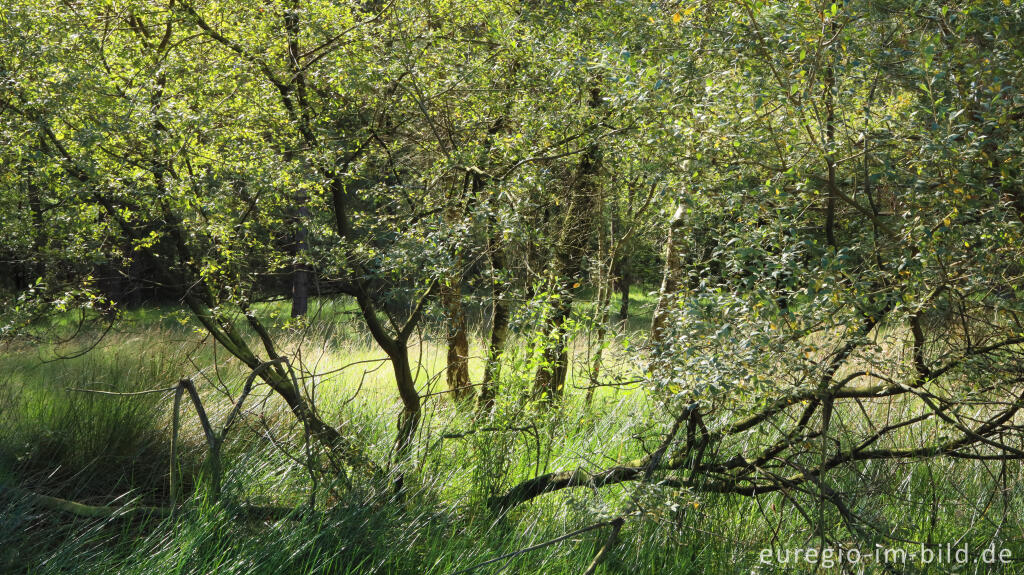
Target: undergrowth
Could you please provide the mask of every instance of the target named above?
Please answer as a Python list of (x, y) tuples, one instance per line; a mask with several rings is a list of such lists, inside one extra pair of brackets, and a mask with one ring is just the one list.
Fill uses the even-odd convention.
[[(894, 532), (903, 539), (967, 542), (976, 550), (997, 539), (1023, 557), (1019, 469), (996, 463), (943, 460), (913, 464), (877, 462), (832, 475), (835, 490), (864, 494), (853, 511), (892, 528), (892, 533), (861, 534), (856, 541), (835, 512), (800, 492), (741, 497), (664, 486), (625, 484), (594, 489), (572, 489), (545, 495), (500, 516), (487, 506), (488, 499), (537, 474), (573, 468), (603, 469), (644, 455), (657, 447), (667, 423), (655, 398), (636, 386), (599, 388), (591, 404), (577, 388), (588, 383), (578, 367), (563, 404), (544, 411), (528, 401), (530, 354), (513, 351), (507, 356), (495, 415), (484, 423), (474, 419), (473, 410), (438, 395), (429, 395), (405, 494), (397, 499), (387, 480), (332, 472), (322, 453), (302, 442), (302, 430), (273, 396), (259, 386), (224, 448), (225, 485), (222, 500), (214, 504), (203, 487), (206, 450), (199, 424), (191, 409), (184, 409), (181, 458), (187, 502), (174, 518), (137, 515), (88, 520), (35, 508), (18, 495), (0, 495), (0, 573), (216, 574), (453, 574), (510, 553), (514, 555), (475, 568), (474, 573), (581, 573), (605, 539), (607, 528), (592, 529), (525, 553), (514, 553), (611, 519), (631, 500), (636, 510), (601, 568), (604, 573), (650, 574), (811, 572), (811, 567), (761, 563), (763, 549), (813, 547), (819, 539), (797, 508), (824, 514), (832, 531), (850, 544), (891, 543)], [(212, 419), (220, 422), (247, 373), (215, 346), (162, 314), (137, 315), (85, 354), (63, 359), (64, 346), (10, 344), (0, 361), (0, 483), (91, 504), (167, 504), (171, 392), (118, 396), (81, 391), (134, 392), (167, 388), (184, 376), (197, 381)], [(280, 333), (305, 375), (303, 384), (327, 418), (382, 465), (393, 458), (394, 422), (399, 409), (386, 364), (364, 336), (343, 322), (344, 309), (307, 326), (283, 326)], [(414, 348), (420, 366), (418, 383), (425, 394), (443, 390), (444, 349), (425, 331)], [(638, 369), (619, 339), (610, 364), (623, 377)], [(483, 356), (479, 336), (471, 363), (474, 381), (479, 381)], [(863, 572), (921, 572), (911, 565), (873, 566)], [(1002, 568), (1015, 573), (1017, 562)]]

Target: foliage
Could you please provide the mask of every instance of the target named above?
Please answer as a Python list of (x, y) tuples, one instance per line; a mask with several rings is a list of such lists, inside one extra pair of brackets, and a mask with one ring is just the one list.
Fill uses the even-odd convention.
[[(0, 341), (11, 356), (74, 348), (82, 354), (53, 363), (8, 359), (2, 402), (22, 415), (8, 425), (4, 480), (44, 490), (72, 484), (88, 497), (133, 491), (162, 505), (162, 472), (155, 467), (94, 484), (74, 478), (108, 439), (111, 453), (155, 461), (167, 428), (156, 397), (117, 396), (109, 409), (34, 379), (128, 391), (194, 377), (215, 420), (235, 404), (246, 429), (225, 453), (229, 475), (223, 501), (205, 491), (197, 462), (190, 505), (136, 543), (116, 541), (114, 524), (75, 526), (65, 548), (35, 550), (57, 572), (75, 552), (89, 550), (93, 570), (243, 570), (450, 572), (486, 558), (487, 550), (551, 535), (561, 515), (567, 529), (614, 526), (602, 551), (554, 546), (544, 555), (510, 558), (519, 569), (564, 570), (591, 559), (609, 570), (687, 569), (729, 555), (729, 547), (681, 535), (690, 526), (746, 538), (745, 552), (777, 522), (793, 541), (808, 527), (815, 545), (933, 541), (938, 535), (1003, 540), (1014, 498), (972, 506), (995, 530), (963, 528), (963, 516), (942, 523), (922, 505), (899, 517), (898, 477), (939, 506), (991, 494), (1023, 456), (1024, 174), (1022, 163), (1024, 16), (1020, 2), (875, 0), (694, 3), (278, 0), (243, 5), (208, 0), (19, 0), (0, 15)], [(305, 507), (307, 516), (240, 528), (232, 514), (263, 504)], [(661, 289), (619, 324), (611, 322), (612, 301), (661, 281)], [(160, 329), (129, 320), (154, 305), (168, 306)], [(937, 489), (937, 471), (961, 478), (969, 495)], [(438, 389), (438, 380), (458, 368), (466, 389)], [(620, 530), (650, 539), (629, 557)], [(481, 386), (479, 407), (456, 401), (470, 387)], [(278, 546), (272, 535), (293, 522), (301, 526)], [(146, 345), (123, 339), (133, 324), (145, 333)], [(652, 329), (633, 329), (654, 302)], [(42, 480), (51, 458), (68, 470)], [(180, 339), (197, 347), (186, 352), (165, 348)], [(446, 364), (432, 342), (449, 341)], [(658, 550), (683, 536), (679, 553)], [(201, 440), (186, 448), (198, 460)]]

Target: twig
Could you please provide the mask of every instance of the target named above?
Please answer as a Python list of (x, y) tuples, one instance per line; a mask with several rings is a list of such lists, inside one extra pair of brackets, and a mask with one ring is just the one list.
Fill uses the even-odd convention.
[(608, 536), (604, 544), (595, 556), (583, 575), (593, 575), (597, 567), (605, 557), (610, 549), (614, 546), (625, 520), (624, 516), (619, 516), (612, 520), (613, 527)]
[(549, 546), (560, 542), (580, 534), (615, 524), (619, 519), (601, 522), (584, 528), (579, 529), (551, 540), (509, 553), (504, 554), (495, 558), (479, 563), (467, 568), (454, 572), (448, 575), (460, 575), (464, 573), (468, 573), (483, 566)]
[(169, 490), (172, 512), (176, 509), (179, 489), (178, 480), (178, 475), (179, 471), (177, 463), (178, 459), (177, 454), (177, 442), (180, 426), (180, 406), (184, 389), (181, 385), (177, 385), (175, 393), (172, 414), (172, 434), (170, 447), (169, 464), (170, 469), (169, 482)]
[[(680, 430), (684, 421), (692, 421), (699, 417), (698, 404), (693, 404), (685, 411), (676, 417), (673, 426), (659, 447), (652, 455), (644, 470), (644, 474), (640, 486), (650, 481), (653, 474), (660, 464), (663, 457), (674, 441)], [(582, 575), (593, 575), (599, 565), (605, 558), (618, 539), (619, 534), (625, 521), (625, 517), (633, 512), (639, 505), (634, 497), (625, 512), (612, 520), (613, 527), (605, 541)]]
[(175, 391), (179, 386), (177, 385), (172, 387), (139, 391), (135, 392), (116, 392), (100, 390), (96, 390), (77, 388), (64, 388), (68, 391), (73, 392), (88, 393), (112, 396), (134, 396), (157, 393), (165, 393)]

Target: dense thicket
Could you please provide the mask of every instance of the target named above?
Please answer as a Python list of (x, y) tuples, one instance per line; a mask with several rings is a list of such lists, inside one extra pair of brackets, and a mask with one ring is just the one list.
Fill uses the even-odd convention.
[[(496, 513), (559, 489), (637, 481), (680, 489), (754, 496), (781, 491), (816, 502), (855, 535), (873, 523), (868, 497), (832, 486), (833, 473), (862, 473), (872, 461), (947, 458), (1008, 462), (1024, 457), (1019, 411), (1024, 405), (1024, 138), (1024, 15), (1020, 3), (1007, 1), (665, 2), (351, 2), (292, 0), (243, 4), (187, 0), (14, 2), (0, 18), (0, 204), (4, 310), (2, 339), (46, 338), (40, 318), (76, 308), (99, 323), (134, 305), (171, 304), (264, 382), (333, 458), (332, 474), (383, 477), (401, 494), (420, 454), (417, 439), (427, 395), (412, 346), (429, 326), (442, 326), (448, 393), (482, 430), (517, 425), (574, 394), (640, 381), (656, 405), (661, 438), (640, 460), (522, 477), (488, 500)], [(350, 297), (367, 338), (389, 359), (401, 410), (390, 460), (368, 452), (352, 431), (330, 420), (295, 375), (302, 346), (283, 342), (281, 332), (308, 325), (312, 301)], [(658, 291), (652, 327), (630, 344), (634, 374), (602, 368), (609, 340), (631, 314), (630, 289)], [(468, 368), (475, 310), (483, 309), (484, 376), (474, 383)], [(574, 352), (583, 330), (594, 336), (582, 369)], [(292, 319), (278, 318), (264, 302), (289, 299)], [(534, 408), (507, 421), (494, 402)], [(512, 352), (531, 382), (502, 370)], [(826, 537), (824, 512), (808, 519)]]

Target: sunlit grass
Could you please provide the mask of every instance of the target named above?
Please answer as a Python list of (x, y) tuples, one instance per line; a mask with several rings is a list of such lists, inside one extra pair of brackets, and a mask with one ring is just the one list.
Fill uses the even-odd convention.
[[(655, 396), (636, 386), (598, 388), (592, 405), (584, 401), (594, 334), (581, 330), (573, 346), (573, 369), (564, 404), (542, 411), (528, 402), (534, 368), (525, 335), (514, 335), (506, 357), (493, 429), (479, 430), (471, 412), (444, 395), (445, 346), (437, 326), (428, 322), (410, 343), (425, 410), (403, 501), (394, 500), (388, 480), (323, 475), (315, 490), (308, 474), (301, 427), (265, 386), (257, 386), (225, 448), (224, 502), (214, 505), (202, 487), (206, 446), (192, 407), (184, 404), (181, 441), (189, 504), (176, 519), (82, 520), (30, 508), (16, 498), (0, 498), (0, 572), (137, 574), (190, 573), (424, 573), (444, 575), (611, 518), (636, 496), (644, 516), (631, 518), (603, 569), (607, 573), (653, 574), (678, 573), (795, 572), (757, 564), (758, 551), (767, 547), (806, 547), (816, 540), (794, 505), (817, 514), (818, 500), (798, 494), (773, 494), (751, 499), (654, 486), (637, 492), (635, 485), (572, 489), (540, 497), (498, 519), (486, 505), (487, 498), (539, 473), (580, 467), (595, 471), (640, 457), (656, 447), (666, 426)], [(68, 389), (135, 391), (168, 387), (184, 376), (195, 380), (213, 422), (221, 422), (249, 372), (201, 334), (180, 323), (171, 309), (130, 312), (126, 321), (82, 357), (57, 359), (80, 344), (11, 346), (0, 359), (0, 482), (91, 503), (108, 503), (126, 495), (166, 505), (171, 398), (169, 393), (127, 397), (102, 396)], [(979, 545), (992, 537), (991, 514), (1009, 514), (1008, 528), (1020, 530), (1020, 471), (994, 463), (941, 460), (928, 464), (872, 463), (829, 475), (835, 489), (853, 495), (853, 510), (907, 539), (930, 537), (968, 540)], [(273, 332), (323, 416), (386, 468), (392, 460), (396, 418), (401, 408), (389, 363), (354, 319), (349, 301), (317, 303), (322, 314), (305, 324), (289, 324), (284, 303), (269, 304), (259, 313), (281, 318)], [(483, 568), (481, 573), (580, 573), (603, 541), (605, 532), (599, 529)], [(643, 337), (633, 331), (610, 331), (606, 371), (628, 381), (643, 368), (627, 339)], [(473, 382), (482, 378), (486, 329), (474, 326), (470, 365)], [(842, 519), (826, 507), (830, 533), (843, 536)], [(237, 514), (254, 506), (273, 507), (277, 512)], [(651, 312), (638, 297), (634, 309), (641, 318)], [(771, 434), (742, 439), (751, 442), (770, 442)]]

